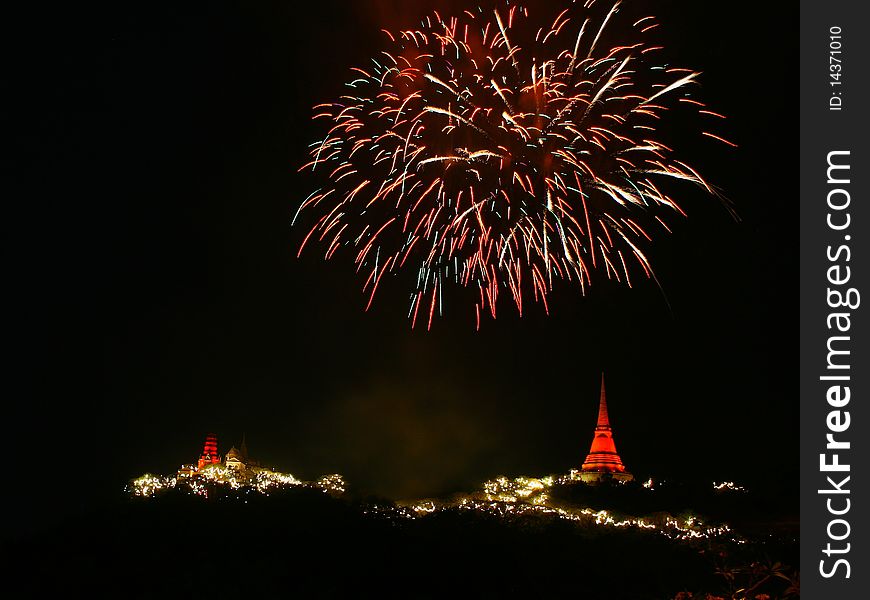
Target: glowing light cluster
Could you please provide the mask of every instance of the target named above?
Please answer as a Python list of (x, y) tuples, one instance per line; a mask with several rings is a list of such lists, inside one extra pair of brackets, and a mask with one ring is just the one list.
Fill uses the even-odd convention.
[(158, 476), (150, 474), (145, 474), (132, 481), (129, 488), (133, 495), (143, 497), (150, 497), (163, 490), (175, 487), (177, 481), (174, 476)]
[(328, 492), (338, 495), (345, 493), (347, 488), (346, 483), (342, 476), (339, 474), (330, 474), (319, 478), (315, 483), (316, 486)]
[[(737, 543), (745, 543), (727, 524), (709, 525), (692, 515), (682, 518), (666, 515), (642, 518), (618, 515), (608, 510), (574, 506), (552, 500), (551, 491), (554, 486), (577, 483), (569, 474), (559, 476), (506, 478), (501, 477), (485, 482), (480, 490), (471, 494), (460, 494), (448, 499), (423, 499), (397, 503), (393, 505), (368, 505), (362, 510), (365, 514), (393, 520), (417, 519), (448, 511), (474, 511), (506, 519), (513, 519), (534, 516), (547, 516), (588, 526), (619, 528), (632, 528), (654, 532), (673, 540), (686, 541), (724, 538)], [(305, 482), (291, 475), (263, 469), (251, 477), (239, 477), (237, 471), (218, 465), (209, 465), (192, 475), (183, 477), (164, 477), (146, 474), (131, 482), (128, 491), (135, 497), (154, 497), (171, 488), (182, 488), (192, 494), (208, 496), (209, 485), (221, 485), (231, 489), (268, 495), (274, 489), (300, 487), (313, 488), (337, 496), (345, 493), (347, 486), (341, 475), (335, 474), (324, 476), (313, 482)], [(744, 489), (731, 482), (714, 485), (716, 490), (733, 489)]]
[(332, 495), (342, 495), (346, 490), (346, 484), (342, 476), (337, 474), (326, 475), (313, 482), (302, 481), (291, 475), (267, 469), (260, 469), (249, 475), (242, 474), (235, 470), (219, 464), (211, 464), (187, 476), (158, 476), (147, 474), (133, 480), (126, 489), (131, 495), (139, 497), (154, 497), (167, 490), (174, 488), (182, 489), (195, 495), (208, 496), (209, 486), (218, 485), (228, 489), (259, 493), (266, 495), (275, 490), (298, 487), (317, 489)]
[(256, 473), (254, 480), (254, 487), (261, 492), (265, 492), (272, 488), (287, 486), (299, 486), (304, 484), (292, 475), (265, 470), (262, 470)]
[(554, 479), (551, 475), (540, 479), (536, 478), (520, 477), (513, 479), (502, 477), (483, 483), (483, 489), (486, 500), (505, 502), (527, 502), (533, 504), (545, 504), (548, 498), (546, 490), (554, 484)]
[[(584, 507), (569, 506), (552, 500), (548, 491), (555, 485), (569, 484), (576, 480), (569, 475), (550, 476), (538, 478), (524, 477), (511, 478), (501, 477), (485, 482), (480, 492), (468, 495), (460, 495), (445, 501), (431, 499), (400, 503), (390, 516), (409, 519), (421, 518), (443, 511), (476, 511), (504, 518), (517, 518), (536, 515), (544, 515), (581, 524), (617, 528), (634, 528), (652, 531), (674, 540), (687, 541), (727, 537), (731, 541), (742, 543), (746, 542), (734, 533), (727, 524), (707, 525), (694, 515), (681, 519), (669, 515), (653, 518), (620, 517), (607, 510)], [(387, 515), (385, 508), (379, 508), (374, 514)]]
[[(558, 14), (544, 15), (508, 0), (492, 12), (479, 7), (448, 18), (435, 13), (414, 30), (388, 32), (384, 50), (365, 67), (355, 69), (349, 92), (335, 101), (315, 106), (315, 118), (329, 122), (325, 137), (310, 147), (310, 162), (301, 168), (323, 174), (328, 183), (303, 200), (293, 221), (310, 212), (314, 221), (298, 250), (319, 242), (328, 261), (341, 249), (349, 250), (363, 278), (368, 310), (384, 276), (406, 269), (416, 270), (416, 284), (409, 297), (412, 328), (420, 317), (431, 328), (434, 313), (442, 314), (445, 284), (473, 289), (477, 327), (483, 314), (495, 318), (500, 292), (510, 298), (521, 316), (529, 291), (548, 313), (547, 297), (560, 279), (587, 291), (596, 273), (631, 286), (633, 273), (648, 279), (656, 277), (643, 248), (662, 232), (669, 232), (668, 217), (686, 215), (670, 192), (670, 181), (695, 184), (708, 194), (719, 194), (656, 134), (669, 109), (686, 109), (699, 121), (721, 122), (725, 117), (706, 108), (694, 95), (699, 73), (667, 64), (660, 56), (654, 17), (630, 18), (625, 6), (575, 0)], [(734, 146), (704, 126), (698, 132), (707, 138)]]
[(719, 483), (713, 482), (713, 489), (720, 491), (728, 491), (745, 492), (746, 488), (742, 486), (738, 485), (731, 481), (727, 481)]

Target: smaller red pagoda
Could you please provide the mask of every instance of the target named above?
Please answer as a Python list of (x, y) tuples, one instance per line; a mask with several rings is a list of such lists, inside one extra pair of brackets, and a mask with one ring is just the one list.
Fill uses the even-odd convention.
[(633, 475), (627, 471), (616, 449), (608, 416), (603, 372), (602, 374), (598, 418), (590, 451), (581, 467), (580, 471), (572, 471), (572, 476), (578, 478), (587, 483), (597, 483), (604, 480), (611, 479), (619, 481), (629, 481), (633, 480)]
[(198, 470), (210, 464), (221, 464), (221, 459), (218, 453), (217, 437), (214, 433), (208, 433), (206, 439), (202, 452), (198, 460), (197, 467)]

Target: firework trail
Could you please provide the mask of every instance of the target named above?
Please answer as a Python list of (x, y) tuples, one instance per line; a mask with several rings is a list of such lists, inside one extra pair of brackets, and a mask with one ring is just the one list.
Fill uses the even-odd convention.
[[(300, 168), (322, 173), (329, 183), (306, 198), (296, 214), (314, 212), (316, 219), (298, 250), (315, 241), (323, 245), (328, 260), (341, 248), (349, 249), (362, 276), (369, 309), (383, 277), (407, 268), (418, 272), (408, 311), (413, 326), (422, 319), (431, 327), (433, 315), (442, 311), (442, 289), (451, 283), (473, 289), (477, 327), (483, 313), (495, 317), (500, 292), (509, 296), (521, 316), (528, 293), (548, 312), (547, 297), (557, 280), (569, 281), (585, 293), (595, 273), (631, 285), (633, 276), (655, 277), (642, 248), (660, 231), (668, 231), (667, 216), (686, 215), (666, 190), (668, 180), (681, 180), (714, 191), (691, 166), (674, 158), (672, 149), (656, 139), (656, 124), (672, 106), (683, 105), (712, 120), (723, 119), (691, 96), (698, 72), (656, 64), (655, 57), (662, 48), (646, 40), (657, 26), (652, 17), (624, 20), (619, 2), (602, 7), (592, 0), (569, 3), (564, 10), (547, 18), (543, 27), (533, 26), (531, 11), (510, 1), (493, 10), (476, 9), (448, 19), (434, 13), (416, 30), (386, 32), (389, 46), (348, 84), (353, 92), (315, 108), (315, 118), (328, 120), (330, 128), (323, 140), (310, 146), (311, 161)], [(720, 136), (701, 130), (706, 137), (733, 146)]]

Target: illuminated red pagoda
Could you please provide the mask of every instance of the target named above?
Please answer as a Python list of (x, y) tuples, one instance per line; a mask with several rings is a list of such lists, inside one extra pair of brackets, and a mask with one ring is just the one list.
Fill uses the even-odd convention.
[(218, 453), (217, 438), (214, 433), (207, 434), (203, 450), (198, 460), (198, 470), (210, 464), (221, 464), (221, 459)]
[(627, 471), (616, 449), (608, 416), (603, 373), (602, 375), (598, 419), (590, 451), (583, 464), (580, 471), (574, 471), (573, 475), (586, 482), (593, 483), (608, 479), (613, 479), (619, 481), (629, 481), (633, 479), (633, 475)]

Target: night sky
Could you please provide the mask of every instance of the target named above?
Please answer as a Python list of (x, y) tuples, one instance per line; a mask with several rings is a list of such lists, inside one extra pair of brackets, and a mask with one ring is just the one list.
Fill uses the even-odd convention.
[(466, 490), (495, 475), (544, 475), (579, 467), (589, 448), (597, 411), (599, 374), (606, 373), (610, 415), (618, 451), (634, 474), (748, 481), (797, 471), (797, 184), (793, 167), (797, 153), (797, 12), (783, 18), (765, 3), (649, 3), (676, 64), (703, 71), (701, 94), (712, 108), (730, 117), (722, 131), (740, 146), (737, 150), (700, 140), (695, 129), (668, 131), (695, 165), (733, 201), (741, 220), (736, 222), (718, 202), (686, 186), (680, 197), (690, 219), (673, 222), (675, 235), (659, 238), (648, 252), (663, 288), (638, 279), (634, 290), (599, 280), (587, 297), (564, 285), (552, 297), (550, 318), (535, 304), (519, 320), (506, 299), (498, 318), (474, 332), (473, 310), (458, 298), (432, 326), (411, 331), (403, 281), (386, 282), (369, 312), (349, 254), (325, 264), (317, 251), (295, 257), (305, 229), (290, 229), (290, 217), (318, 181), (296, 171), (324, 129), (311, 121), (311, 107), (340, 93), (352, 67), (365, 63), (380, 41), (379, 27), (411, 27), (431, 9), (452, 3), (318, 0), (302, 15), (288, 2), (144, 3), (86, 16), (82, 29), (53, 28), (27, 47), (19, 72), (34, 89), (31, 126), (21, 145), (24, 216), (8, 235), (9, 272), (15, 279), (17, 351), (10, 368), (27, 383), (7, 409), (18, 474), (33, 493), (20, 522), (51, 522), (45, 511), (61, 516), (119, 493), (128, 479), (146, 472), (168, 473), (196, 458), (207, 431), (217, 432), (222, 454), (245, 433), (252, 456), (304, 479), (338, 471), (360, 490), (393, 498)]

